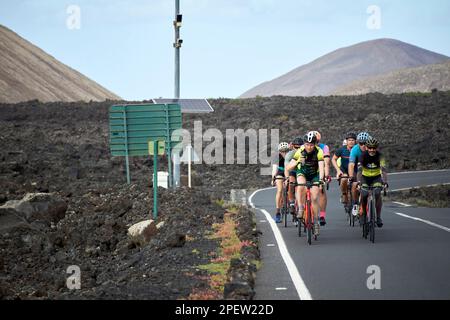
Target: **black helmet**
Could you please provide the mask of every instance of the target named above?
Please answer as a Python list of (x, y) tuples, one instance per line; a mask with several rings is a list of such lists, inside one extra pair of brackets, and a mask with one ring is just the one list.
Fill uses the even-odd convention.
[(303, 145), (303, 138), (301, 137), (297, 137), (293, 139), (291, 143), (293, 144), (291, 145), (296, 145), (300, 146)]
[(376, 148), (380, 145), (379, 144), (378, 140), (372, 137), (369, 137), (367, 141), (366, 142), (366, 146), (369, 148)]
[(349, 132), (345, 135), (345, 139), (355, 139), (356, 141), (357, 135), (355, 132)]
[(311, 131), (309, 132), (305, 135), (303, 139), (306, 144), (306, 142), (311, 143), (315, 143), (313, 144), (317, 143), (317, 139), (316, 135), (314, 131)]

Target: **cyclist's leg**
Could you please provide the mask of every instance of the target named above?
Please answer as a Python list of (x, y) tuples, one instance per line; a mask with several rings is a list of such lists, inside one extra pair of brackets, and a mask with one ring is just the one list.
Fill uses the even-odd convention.
[(361, 179), (361, 187), (360, 191), (361, 195), (361, 201), (360, 205), (362, 210), (361, 213), (363, 214), (367, 214), (366, 207), (367, 209), (367, 203), (368, 195), (369, 193), (367, 188), (371, 185), (371, 180), (366, 177), (362, 176)]
[(381, 216), (382, 204), (381, 189), (382, 191), (382, 180), (381, 176), (375, 179), (374, 178), (373, 186), (375, 187), (374, 192), (374, 194), (376, 202), (377, 222), (378, 227), (382, 227), (383, 223), (382, 222)]
[(310, 189), (311, 194), (312, 210), (314, 215), (315, 221), (318, 221), (319, 212), (320, 208), (319, 201), (319, 189), (317, 186), (315, 186)]
[(326, 188), (324, 186), (323, 193), (321, 191), (319, 194), (319, 199), (320, 215), (320, 219), (321, 225), (325, 225), (326, 224), (325, 220), (326, 216), (327, 198)]
[[(298, 186), (296, 191), (296, 195), (297, 201), (299, 208), (298, 217), (303, 219), (306, 197), (306, 187), (304, 186)], [(297, 178), (297, 183), (301, 184), (305, 184), (306, 183), (306, 179), (303, 173), (298, 173)]]
[[(314, 217), (315, 230), (315, 234), (318, 235), (319, 233), (319, 221), (320, 201), (320, 195), (321, 191), (319, 191), (319, 187), (317, 186), (313, 186), (310, 191), (311, 193), (312, 210)], [(318, 174), (317, 177), (311, 178), (310, 182), (311, 181), (314, 182), (318, 182), (319, 180)]]
[[(343, 178), (342, 180), (341, 178), (341, 183), (340, 188), (341, 186), (341, 192), (344, 203), (348, 203), (348, 195), (347, 191), (348, 185), (348, 180), (347, 178)], [(348, 173), (345, 171), (343, 171), (343, 175), (348, 176)]]
[(276, 186), (277, 190), (276, 195), (276, 208), (277, 212), (279, 212), (282, 205), (283, 195), (282, 196), (283, 184), (283, 180), (281, 176), (277, 176), (276, 181)]
[(293, 171), (289, 172), (289, 198), (290, 210), (293, 215), (295, 212), (295, 194), (296, 176), (296, 171)]
[(357, 168), (355, 165), (355, 170), (353, 178), (352, 193), (353, 201), (353, 205), (358, 204), (359, 198), (359, 192), (357, 188)]
[(277, 190), (276, 195), (276, 209), (275, 216), (276, 222), (281, 222), (281, 215), (280, 210), (282, 206), (283, 196), (282, 192), (283, 190), (284, 172), (280, 170), (279, 170), (276, 175), (276, 179), (275, 181)]

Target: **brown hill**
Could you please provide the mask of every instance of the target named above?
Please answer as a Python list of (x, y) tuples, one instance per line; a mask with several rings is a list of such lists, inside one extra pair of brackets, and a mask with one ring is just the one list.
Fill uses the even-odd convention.
[(0, 26), (0, 102), (5, 102), (12, 103), (36, 99), (44, 102), (57, 101), (103, 101), (107, 99), (116, 100), (122, 99), (80, 73), (65, 65), (43, 51), (4, 26)]
[(320, 58), (310, 63), (295, 69), (284, 75), (275, 79), (261, 84), (243, 94), (242, 98), (279, 95), (292, 96), (314, 96), (329, 95), (339, 88), (358, 80), (373, 76), (385, 74), (394, 70), (416, 67), (443, 62), (450, 58), (394, 39), (380, 39), (360, 43), (352, 46), (339, 49)]
[(347, 86), (340, 88), (333, 93), (337, 95), (355, 95), (364, 94), (372, 92), (378, 92), (386, 94), (396, 93), (417, 92), (429, 92), (433, 89), (437, 89), (441, 91), (450, 91), (450, 59), (446, 63), (428, 65), (420, 67), (397, 70), (384, 75), (378, 76), (356, 81)]

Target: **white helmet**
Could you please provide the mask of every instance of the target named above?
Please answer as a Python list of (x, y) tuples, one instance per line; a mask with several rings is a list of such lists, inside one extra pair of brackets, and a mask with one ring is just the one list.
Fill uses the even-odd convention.
[(289, 144), (286, 142), (281, 142), (278, 146), (278, 151), (280, 152), (284, 152), (289, 151)]

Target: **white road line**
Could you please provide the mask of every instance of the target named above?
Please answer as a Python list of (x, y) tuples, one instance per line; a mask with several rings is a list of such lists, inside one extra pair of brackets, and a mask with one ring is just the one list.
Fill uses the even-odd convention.
[(396, 214), (403, 217), (418, 221), (422, 222), (437, 228), (441, 229), (445, 231), (450, 232), (450, 228), (445, 227), (441, 225), (434, 223), (430, 221), (415, 217), (407, 215), (402, 213), (397, 212), (393, 212)]
[(276, 245), (274, 244), (267, 244), (268, 247), (274, 247)]
[(432, 187), (444, 185), (449, 185), (450, 183), (438, 183), (440, 184), (435, 184), (425, 185), (410, 187), (398, 189), (389, 190), (392, 192), (401, 191), (405, 191), (413, 189), (418, 188)]
[[(302, 278), (299, 272), (288, 251), (282, 236), (277, 226), (272, 218), (268, 212), (263, 209), (259, 209), (265, 216), (270, 225), (273, 232), (279, 248), (280, 253), (287, 268), (290, 276), (296, 289), (298, 295), (301, 300), (312, 300), (311, 295)], [(271, 188), (264, 188), (266, 189), (256, 190), (249, 198), (249, 202), (252, 208), (256, 208), (252, 201), (253, 196), (258, 192), (264, 190), (273, 189)]]
[(411, 207), (411, 205), (400, 202), (393, 201), (392, 203), (398, 204), (403, 206), (406, 207)]
[(283, 287), (278, 287), (274, 289), (278, 291), (284, 290), (287, 290), (287, 288)]
[(305, 284), (287, 248), (280, 231), (274, 221), (271, 217), (269, 213), (264, 209), (260, 209), (264, 214), (268, 220), (273, 232), (279, 248), (282, 257), (285, 263), (295, 287), (299, 296), (301, 300), (312, 300), (310, 293)]
[(431, 170), (413, 171), (406, 171), (402, 172), (388, 173), (388, 176), (391, 175), (411, 174), (418, 173), (436, 172), (446, 172), (450, 171), (450, 169), (442, 169), (438, 170)]

